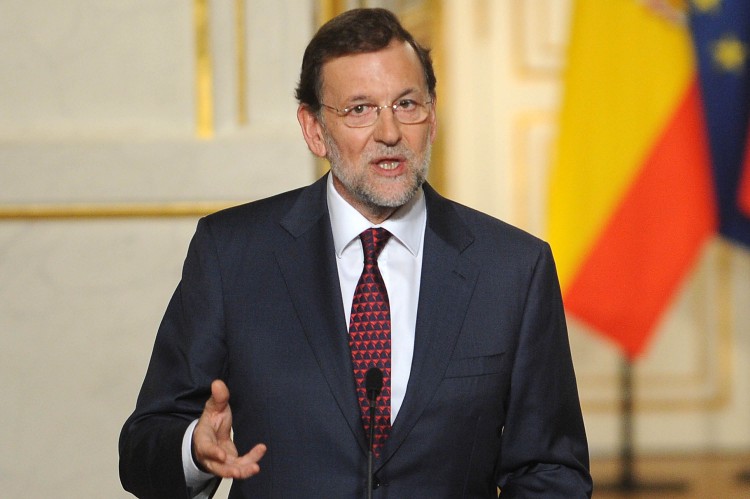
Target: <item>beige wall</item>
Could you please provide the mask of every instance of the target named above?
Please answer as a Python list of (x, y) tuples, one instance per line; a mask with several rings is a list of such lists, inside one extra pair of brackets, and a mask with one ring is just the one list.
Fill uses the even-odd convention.
[[(235, 0), (209, 0), (209, 59), (213, 80), (212, 111), (211, 137), (199, 138), (201, 126), (196, 98), (196, 30), (193, 2), (170, 0), (70, 0), (66, 2), (6, 0), (0, 4), (0, 210), (0, 346), (0, 398), (3, 402), (0, 439), (0, 491), (7, 497), (126, 497), (117, 479), (117, 435), (134, 403), (159, 320), (179, 277), (180, 266), (196, 221), (195, 216), (48, 218), (55, 214), (144, 212), (153, 216), (205, 202), (212, 206), (256, 198), (310, 182), (316, 169), (298, 133), (292, 94), (303, 49), (314, 27), (315, 0), (247, 0), (241, 49), (237, 46)], [(570, 0), (431, 0), (431, 8), (440, 8), (440, 123), (443, 130), (445, 193), (543, 236), (547, 161), (554, 132), (570, 5)], [(637, 368), (639, 410), (637, 424), (639, 452), (745, 450), (750, 447), (750, 337), (750, 284), (750, 256), (718, 243), (712, 246), (665, 318), (653, 348)], [(605, 341), (571, 322), (573, 348), (593, 454), (610, 454), (617, 449), (616, 372), (619, 356)], [(32, 203), (50, 207), (47, 218), (33, 218)], [(243, 60), (247, 69), (244, 86), (237, 83)], [(421, 2), (389, 2), (410, 8)]]
[[(9, 0), (0, 3), (0, 214), (0, 278), (0, 398), (3, 410), (0, 422), (0, 497), (116, 498), (130, 496), (120, 489), (117, 473), (117, 439), (121, 425), (133, 407), (161, 315), (176, 284), (196, 217), (28, 218), (30, 205), (42, 203), (49, 214), (145, 212), (154, 216), (182, 207), (194, 212), (196, 201), (213, 206), (257, 198), (311, 182), (316, 168), (299, 135), (293, 93), (302, 52), (313, 28), (313, 6), (296, 0), (247, 0), (244, 49), (237, 51), (235, 1), (211, 0), (208, 14), (211, 67), (213, 71), (213, 136), (199, 139), (196, 97), (196, 31), (193, 2), (180, 0), (111, 0), (27, 1)], [(246, 87), (238, 89), (237, 70), (241, 53), (247, 66)], [(243, 98), (247, 115), (244, 123), (238, 116)]]

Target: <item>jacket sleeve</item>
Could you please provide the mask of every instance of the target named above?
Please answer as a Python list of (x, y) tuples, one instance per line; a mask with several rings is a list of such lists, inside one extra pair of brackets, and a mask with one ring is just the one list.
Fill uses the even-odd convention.
[(505, 424), (503, 429), (498, 474), (498, 483), (502, 498), (520, 498), (569, 499), (590, 497), (592, 492), (588, 450), (570, 350), (560, 289), (551, 252), (548, 245), (544, 244), (532, 271), (512, 369)]
[(182, 440), (186, 430), (192, 421), (199, 417), (210, 394), (210, 385), (213, 379), (222, 378), (225, 370), (226, 354), (223, 338), (224, 322), (222, 303), (221, 276), (216, 250), (207, 222), (201, 219), (189, 248), (183, 269), (182, 279), (171, 299), (158, 331), (148, 369), (133, 413), (124, 424), (119, 441), (120, 462), (119, 467), (121, 481), (124, 488), (140, 498), (188, 498), (182, 462)]

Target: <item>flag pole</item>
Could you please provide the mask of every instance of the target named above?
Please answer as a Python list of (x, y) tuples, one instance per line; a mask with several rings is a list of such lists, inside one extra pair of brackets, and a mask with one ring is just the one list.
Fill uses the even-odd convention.
[(621, 437), (619, 457), (620, 461), (620, 474), (618, 479), (611, 483), (597, 484), (597, 489), (606, 491), (627, 492), (645, 491), (654, 492), (685, 492), (688, 487), (684, 482), (645, 482), (637, 479), (635, 469), (634, 432), (634, 375), (633, 362), (628, 356), (623, 356), (620, 366), (620, 397)]
[(623, 357), (620, 367), (621, 397), (621, 437), (620, 464), (621, 468), (620, 483), (623, 490), (637, 490), (636, 484), (635, 473), (634, 436), (634, 427), (633, 423), (634, 413), (633, 376), (633, 368), (632, 361), (627, 357)]

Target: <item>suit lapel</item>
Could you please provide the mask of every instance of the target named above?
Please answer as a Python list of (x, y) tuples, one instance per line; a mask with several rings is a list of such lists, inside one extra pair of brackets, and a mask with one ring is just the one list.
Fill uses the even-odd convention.
[(291, 299), (320, 368), (332, 393), (362, 449), (366, 452), (365, 435), (360, 416), (353, 377), (345, 317), (341, 304), (341, 295), (335, 258), (335, 253), (326, 199), (326, 176), (303, 190), (296, 203), (281, 221), (281, 225), (294, 237), (293, 243), (277, 251), (276, 258), (286, 283)]
[(405, 398), (386, 445), (381, 463), (385, 463), (401, 445), (429, 403), (442, 380), (461, 328), (464, 318), (478, 275), (478, 267), (462, 256), (462, 251), (472, 243), (473, 236), (448, 201), (438, 195), (428, 184), (424, 187), (427, 204), (427, 225), (425, 233), (423, 262), (412, 368)]

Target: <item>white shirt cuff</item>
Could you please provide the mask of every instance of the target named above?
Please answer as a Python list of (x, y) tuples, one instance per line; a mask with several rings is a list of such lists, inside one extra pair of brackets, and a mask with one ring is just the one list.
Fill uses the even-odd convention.
[(182, 457), (183, 469), (186, 482), (190, 495), (193, 499), (199, 499), (208, 498), (210, 490), (212, 490), (212, 480), (219, 478), (210, 473), (206, 473), (199, 469), (193, 460), (192, 453), (192, 439), (194, 430), (199, 420), (195, 419), (190, 425), (185, 432), (182, 443)]

